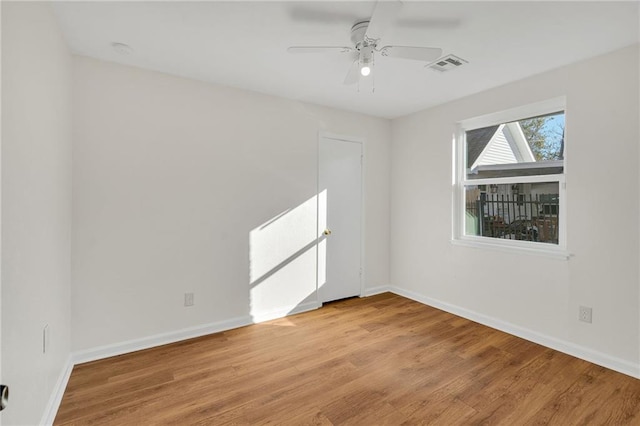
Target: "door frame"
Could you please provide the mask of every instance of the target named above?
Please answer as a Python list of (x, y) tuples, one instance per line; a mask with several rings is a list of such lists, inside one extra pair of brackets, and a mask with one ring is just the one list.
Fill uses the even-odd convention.
[(316, 146), (316, 300), (321, 307), (324, 302), (320, 302), (319, 293), (319, 250), (320, 236), (319, 221), (320, 213), (319, 209), (320, 177), (320, 146), (322, 139), (331, 139), (347, 143), (355, 143), (360, 145), (361, 158), (360, 177), (361, 182), (360, 187), (360, 267), (360, 272), (359, 276), (360, 284), (360, 292), (357, 296), (362, 298), (365, 293), (365, 230), (366, 211), (365, 208), (365, 188), (366, 146), (364, 138), (337, 134), (326, 131), (319, 131)]

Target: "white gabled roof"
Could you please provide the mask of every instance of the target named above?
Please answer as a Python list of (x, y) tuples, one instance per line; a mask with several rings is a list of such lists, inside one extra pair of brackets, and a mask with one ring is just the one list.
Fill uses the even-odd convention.
[(478, 166), (503, 164), (531, 163), (536, 161), (527, 141), (520, 126), (517, 122), (513, 122), (499, 125), (494, 133), (470, 168), (472, 170), (476, 169)]

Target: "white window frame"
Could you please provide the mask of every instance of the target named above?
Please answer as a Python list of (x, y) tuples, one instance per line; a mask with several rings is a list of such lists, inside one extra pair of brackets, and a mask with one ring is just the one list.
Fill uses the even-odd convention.
[[(568, 260), (569, 256), (567, 249), (567, 213), (566, 190), (567, 166), (567, 152), (566, 145), (563, 153), (564, 165), (562, 174), (473, 179), (467, 179), (466, 160), (466, 132), (472, 130), (548, 114), (564, 110), (566, 123), (567, 117), (565, 96), (490, 114), (464, 120), (458, 123), (454, 140), (453, 213), (452, 243), (472, 247), (549, 256)], [(478, 185), (532, 183), (537, 182), (557, 182), (559, 189), (558, 244), (504, 239), (471, 235), (465, 235), (465, 186)], [(565, 129), (565, 141), (568, 134)]]

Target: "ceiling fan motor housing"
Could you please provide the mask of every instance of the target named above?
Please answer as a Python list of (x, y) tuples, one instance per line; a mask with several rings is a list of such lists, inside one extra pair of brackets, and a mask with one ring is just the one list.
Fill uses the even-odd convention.
[(361, 51), (363, 47), (376, 46), (369, 40), (365, 39), (366, 32), (369, 25), (369, 21), (364, 21), (355, 24), (351, 30), (351, 40), (355, 46), (356, 50)]

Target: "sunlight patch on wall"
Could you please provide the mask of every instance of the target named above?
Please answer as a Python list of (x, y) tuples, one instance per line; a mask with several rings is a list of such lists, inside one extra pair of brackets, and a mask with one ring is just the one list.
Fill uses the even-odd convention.
[(316, 301), (316, 264), (317, 210), (319, 197), (315, 195), (299, 205), (286, 210), (249, 232), (250, 284), (251, 315), (255, 317), (269, 317), (283, 311), (290, 312), (301, 304)]

